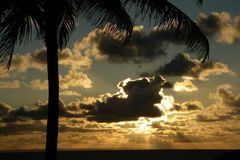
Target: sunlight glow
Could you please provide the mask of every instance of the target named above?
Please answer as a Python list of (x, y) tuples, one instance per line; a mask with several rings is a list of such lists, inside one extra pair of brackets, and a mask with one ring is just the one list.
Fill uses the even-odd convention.
[(123, 87), (127, 85), (127, 83), (131, 81), (131, 80), (132, 79), (128, 78), (124, 80), (120, 82), (119, 82), (117, 86), (120, 91), (115, 94), (119, 95), (118, 98), (124, 98), (124, 99), (128, 98), (128, 96), (124, 91)]
[(174, 103), (174, 98), (175, 97), (171, 96), (164, 95), (163, 90), (162, 88), (159, 93), (160, 97), (161, 95), (162, 97), (161, 103), (156, 103), (155, 106), (156, 106), (161, 110), (165, 112), (166, 112), (172, 108)]
[(136, 134), (137, 133), (149, 134), (153, 132), (153, 130), (151, 126), (152, 122), (147, 118), (143, 117), (140, 117), (136, 123), (136, 126), (134, 130)]
[(157, 107), (158, 107), (161, 112), (162, 110), (163, 114), (162, 116), (161, 114), (160, 120), (164, 121), (168, 121), (169, 117), (168, 119), (168, 111), (172, 108), (173, 108), (174, 101), (174, 97), (172, 96), (170, 96), (164, 95), (163, 90), (162, 88), (159, 93), (160, 96), (162, 96), (162, 99), (160, 103), (157, 103), (153, 105)]
[(171, 96), (164, 96), (162, 100), (161, 99), (161, 104), (165, 109), (166, 110), (168, 111), (169, 110), (173, 107), (174, 98)]
[(190, 81), (192, 80), (187, 79), (181, 82), (177, 82), (175, 83), (173, 89), (175, 90), (173, 91), (180, 92), (191, 92), (196, 91), (199, 89)]

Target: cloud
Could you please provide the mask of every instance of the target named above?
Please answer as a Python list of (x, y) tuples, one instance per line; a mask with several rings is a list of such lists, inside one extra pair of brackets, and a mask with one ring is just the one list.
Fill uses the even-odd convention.
[(24, 55), (14, 54), (12, 60), (10, 71), (14, 71), (13, 70), (18, 72), (23, 73), (27, 71), (30, 67), (29, 61), (28, 60), (29, 56), (28, 54)]
[(166, 81), (163, 86), (163, 88), (170, 89), (168, 88), (173, 88), (173, 84), (170, 82), (168, 82)]
[[(82, 69), (89, 69), (92, 63), (92, 61), (88, 56), (84, 55), (83, 55), (78, 51), (76, 49), (64, 48), (63, 50), (59, 51), (58, 55), (59, 59), (59, 64), (64, 66), (68, 66), (73, 69), (77, 70)], [(44, 48), (40, 50), (37, 50), (32, 53), (27, 54), (26, 56), (28, 60), (31, 64), (32, 68), (40, 69), (45, 68), (46, 68), (47, 60), (47, 52), (45, 48)]]
[(19, 88), (21, 87), (21, 85), (20, 81), (16, 80), (12, 80), (14, 81), (0, 81), (0, 88), (6, 88), (10, 89)]
[(8, 74), (7, 71), (5, 70), (1, 67), (0, 68), (0, 78), (9, 78), (10, 76), (9, 72)]
[[(43, 102), (39, 101), (26, 107), (24, 106), (18, 108), (14, 108), (5, 103), (0, 101), (0, 136), (11, 135), (32, 134), (38, 132), (46, 132), (46, 124), (47, 112), (48, 104)], [(104, 128), (94, 122), (89, 122), (83, 119), (82, 111), (79, 110), (79, 107), (71, 105), (66, 105), (61, 101), (59, 101), (60, 105), (59, 115), (60, 117), (59, 122), (59, 132), (80, 132), (84, 133), (95, 132), (103, 132), (111, 130), (110, 128)]]
[(174, 103), (173, 108), (171, 108), (171, 111), (191, 111), (202, 110), (204, 108), (203, 104), (199, 101), (186, 101), (188, 102), (184, 102), (180, 104), (178, 103)]
[(228, 44), (232, 44), (238, 42), (239, 42), (240, 38), (240, 16), (237, 16), (233, 17), (227, 12), (212, 12), (211, 14), (207, 15), (201, 12), (197, 18), (197, 22), (199, 26), (205, 34), (209, 36), (209, 37), (216, 38), (218, 42)]
[(48, 88), (48, 81), (47, 80), (43, 80), (38, 79), (30, 81), (30, 87), (34, 89), (43, 90), (47, 90)]
[[(46, 119), (47, 115), (48, 105), (48, 103), (43, 103), (39, 101), (40, 102), (35, 103), (34, 106), (30, 107), (24, 107), (24, 106), (14, 109), (16, 108), (7, 109), (6, 104), (0, 103), (0, 107), (3, 113), (4, 112), (7, 114), (4, 114), (0, 115), (0, 120), (3, 122), (13, 122), (20, 121), (25, 122), (29, 120), (42, 120)], [(65, 106), (65, 104), (61, 101), (59, 101), (59, 116), (62, 117), (66, 117), (71, 118), (78, 117), (76, 118), (82, 117), (82, 114), (80, 112), (80, 111), (73, 110), (73, 107), (71, 106)], [(31, 108), (33, 109), (28, 109)]]
[[(59, 77), (60, 88), (63, 90), (70, 89), (68, 88), (76, 87), (91, 88), (92, 86), (92, 82), (88, 77), (87, 75), (81, 72), (79, 72), (75, 70), (70, 70), (67, 74), (63, 76), (61, 74)], [(37, 79), (30, 81), (30, 82), (29, 86), (34, 89), (43, 90), (47, 90), (48, 88), (48, 80), (43, 80)], [(65, 95), (68, 94), (69, 96), (70, 92), (67, 93), (65, 90), (65, 92), (62, 92), (62, 94), (64, 93)], [(76, 96), (76, 92), (71, 92), (72, 96), (74, 93)]]
[[(195, 141), (196, 138), (195, 137), (191, 135), (187, 135), (181, 132), (175, 132), (177, 133), (173, 133), (169, 135), (169, 138), (173, 140), (175, 142), (192, 143), (190, 142)], [(190, 138), (190, 137), (194, 137), (195, 138)]]
[(198, 89), (198, 87), (192, 83), (193, 82), (188, 79), (186, 79), (181, 82), (175, 82), (174, 85), (173, 90), (177, 92), (190, 92), (197, 91)]
[(159, 75), (174, 76), (183, 76), (201, 80), (208, 80), (209, 75), (219, 75), (225, 73), (233, 75), (236, 74), (227, 67), (229, 66), (220, 62), (215, 62), (211, 61), (209, 62), (203, 63), (200, 61), (196, 60), (192, 60), (188, 54), (183, 54), (179, 53), (168, 63), (164, 65), (159, 67), (157, 70), (152, 73), (143, 73), (145, 74), (152, 75), (161, 74)]
[(61, 94), (59, 95), (64, 96), (79, 96), (77, 97), (81, 96), (81, 94), (75, 91), (63, 91), (59, 93)]
[(92, 64), (92, 59), (90, 58), (91, 57), (80, 52), (75, 48), (72, 49), (66, 48), (59, 53), (59, 64), (64, 66), (68, 66), (73, 70), (84, 70), (89, 69)]
[(146, 142), (146, 136), (145, 135), (132, 133), (132, 134), (126, 136), (126, 138), (128, 138), (129, 143), (131, 143), (136, 144), (141, 143), (145, 144)]
[(41, 70), (46, 70), (47, 58), (46, 54), (46, 50), (47, 49), (43, 48), (39, 50), (36, 50), (32, 53), (28, 53), (26, 56), (25, 54), (26, 58), (30, 64), (30, 67), (33, 68)]
[(9, 113), (11, 109), (11, 106), (5, 103), (0, 101), (0, 117), (4, 115)]
[(18, 123), (9, 123), (4, 126), (0, 126), (0, 135), (7, 136), (11, 135), (15, 135), (24, 133), (35, 132), (44, 132), (46, 131), (46, 127), (43, 123), (38, 121), (39, 122), (31, 123), (20, 124)]
[(185, 108), (189, 111), (198, 110), (202, 110), (203, 108), (203, 106), (201, 102), (197, 101), (190, 101), (182, 103), (183, 108)]
[(143, 32), (144, 26), (136, 26), (133, 31), (132, 36), (129, 42), (123, 46), (118, 42), (112, 38), (108, 37), (101, 31), (97, 29), (89, 33), (87, 37), (86, 37), (81, 41), (75, 43), (75, 48), (79, 50), (96, 58), (97, 59), (106, 59), (111, 62), (120, 63), (135, 63), (150, 62), (154, 60), (159, 57), (167, 55), (166, 51), (171, 43), (178, 44), (183, 44), (183, 42), (176, 38), (176, 36), (172, 32), (165, 30), (158, 30), (154, 29), (148, 33)]
[(61, 89), (68, 89), (72, 87), (76, 87), (91, 88), (92, 86), (92, 82), (88, 77), (87, 75), (81, 72), (79, 72), (75, 70), (70, 70), (67, 74), (63, 76), (61, 75), (59, 76), (60, 86)]
[(234, 94), (232, 90), (232, 86), (228, 84), (224, 84), (217, 87), (217, 91), (215, 93), (211, 93), (210, 96), (210, 98), (214, 99), (216, 102), (213, 104), (205, 108), (201, 114), (197, 115), (197, 121), (204, 122), (209, 122), (224, 121), (232, 119), (240, 119), (239, 115), (240, 111), (240, 94)]
[(206, 114), (198, 114), (196, 117), (198, 122), (213, 122), (225, 121), (230, 118), (229, 117), (228, 115), (222, 115), (216, 114), (218, 115)]
[(218, 95), (220, 99), (221, 98), (223, 103), (228, 105), (233, 106), (238, 105), (239, 102), (240, 104), (240, 97), (235, 95), (234, 94), (232, 90), (233, 89), (231, 85), (229, 84), (226, 84), (218, 86), (217, 91), (217, 97)]
[[(38, 49), (34, 51), (28, 53), (22, 54), (16, 54), (13, 56), (12, 63), (10, 70), (11, 71), (16, 71), (22, 73), (24, 73), (30, 69), (36, 69), (42, 71), (46, 71), (47, 69), (47, 53), (46, 48), (41, 48), (43, 49)], [(92, 63), (92, 59), (87, 55), (82, 54), (80, 51), (74, 48), (70, 49), (71, 48), (64, 48), (63, 50), (59, 51), (58, 55), (59, 59), (59, 64), (63, 66), (70, 67), (71, 69), (78, 70), (84, 70), (89, 69)], [(0, 72), (0, 77), (6, 77), (7, 75)]]
[(47, 116), (47, 105), (45, 104), (39, 103), (37, 107), (35, 109), (31, 109), (29, 110), (25, 107), (21, 107), (14, 109), (13, 109), (7, 114), (1, 116), (1, 121), (4, 122), (14, 122), (19, 120), (20, 121), (26, 121), (27, 119), (31, 119), (38, 120), (45, 119)]
[[(19, 135), (29, 133), (34, 134), (32, 133), (41, 132), (46, 133), (46, 123), (43, 121), (39, 121), (30, 121), (18, 123), (7, 123), (2, 126), (0, 126), (0, 136)], [(87, 125), (83, 126), (74, 126), (74, 127), (69, 125), (63, 124), (60, 121), (59, 128), (59, 132), (64, 133), (71, 133), (75, 132), (78, 133), (82, 133), (101, 132), (105, 132), (110, 130), (112, 129), (105, 129), (97, 128), (100, 126), (96, 126), (96, 128), (93, 128), (87, 127)]]
[(240, 113), (240, 94), (237, 95), (233, 93), (232, 89), (233, 89), (231, 85), (227, 84), (223, 84), (225, 85), (221, 85), (217, 88), (217, 92), (214, 94), (212, 94), (212, 98), (216, 99), (217, 100), (221, 103), (232, 108), (233, 109), (232, 113), (236, 114)]
[(27, 53), (23, 54), (17, 54), (13, 55), (12, 62), (11, 66), (10, 71), (16, 71), (21, 73), (25, 73), (27, 70), (31, 69), (35, 69), (43, 71), (46, 71), (46, 49), (42, 48), (44, 49), (38, 49), (32, 52)]
[(92, 104), (84, 105), (79, 106), (87, 111), (86, 115), (88, 116), (88, 120), (92, 120), (100, 122), (112, 122), (125, 121), (136, 120), (140, 117), (160, 117), (163, 113), (155, 104), (161, 103), (163, 96), (159, 93), (162, 88), (165, 81), (161, 76), (158, 76), (150, 78), (142, 78), (134, 80), (128, 79), (119, 83), (118, 87), (120, 91), (113, 95), (108, 97), (102, 101), (98, 101)]

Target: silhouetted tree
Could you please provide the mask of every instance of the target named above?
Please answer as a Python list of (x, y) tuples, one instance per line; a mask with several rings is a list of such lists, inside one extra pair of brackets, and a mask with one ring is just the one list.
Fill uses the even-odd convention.
[(48, 111), (46, 145), (45, 158), (47, 160), (56, 160), (58, 129), (59, 95), (58, 60), (58, 50), (63, 48), (67, 44), (70, 35), (75, 28), (78, 15), (82, 14), (94, 25), (103, 29), (106, 34), (115, 38), (124, 43), (128, 41), (131, 35), (133, 28), (133, 21), (126, 11), (126, 6), (135, 5), (135, 18), (139, 17), (142, 19), (148, 18), (149, 22), (169, 30), (171, 30), (176, 33), (177, 38), (182, 38), (186, 43), (188, 51), (198, 53), (205, 61), (208, 56), (209, 48), (208, 40), (202, 33), (195, 23), (188, 18), (185, 14), (169, 2), (166, 0), (5, 0), (1, 2), (0, 11), (0, 63), (6, 65), (9, 69), (13, 55), (14, 47), (17, 43), (21, 43), (26, 40), (30, 40), (32, 36), (31, 35), (33, 28), (37, 33), (35, 38), (44, 40), (47, 50), (47, 59), (48, 81), (49, 88)]

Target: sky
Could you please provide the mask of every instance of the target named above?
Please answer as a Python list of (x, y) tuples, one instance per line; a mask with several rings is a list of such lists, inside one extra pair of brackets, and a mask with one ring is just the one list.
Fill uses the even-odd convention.
[[(203, 6), (199, 7), (191, 0), (180, 1), (176, 0), (170, 1), (194, 20), (210, 41), (210, 60), (206, 63), (201, 63), (193, 54), (189, 54), (184, 51), (185, 47), (181, 40), (174, 40), (174, 35), (164, 30), (157, 31), (145, 21), (136, 23), (130, 42), (125, 47), (105, 35), (100, 30), (89, 24), (84, 18), (80, 17), (75, 30), (67, 46), (59, 53), (60, 105), (59, 142), (57, 146), (61, 149), (184, 149), (207, 149), (211, 148), (218, 149), (240, 149), (240, 102), (239, 73), (240, 27), (240, 7), (236, 0), (205, 0)], [(44, 149), (45, 140), (46, 120), (48, 90), (47, 92), (46, 51), (43, 43), (37, 39), (25, 44), (17, 44), (14, 53), (13, 62), (10, 70), (6, 71), (2, 65), (0, 69), (0, 150)]]

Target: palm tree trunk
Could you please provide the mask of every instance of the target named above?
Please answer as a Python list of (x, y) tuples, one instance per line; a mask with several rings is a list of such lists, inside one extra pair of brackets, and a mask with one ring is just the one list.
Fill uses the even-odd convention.
[(58, 127), (59, 105), (59, 87), (58, 66), (58, 48), (57, 31), (56, 18), (54, 8), (58, 7), (56, 6), (52, 7), (52, 3), (47, 0), (47, 5), (46, 9), (47, 13), (46, 22), (46, 41), (45, 41), (47, 49), (47, 60), (48, 82), (49, 91), (48, 104), (48, 108), (47, 129), (46, 141), (45, 156), (45, 160), (57, 160), (57, 151), (58, 131)]
[(55, 160), (56, 158), (57, 145), (58, 133), (58, 124), (59, 104), (59, 88), (58, 83), (59, 85), (58, 70), (58, 61), (57, 48), (55, 43), (54, 45), (54, 39), (56, 38), (52, 37), (56, 35), (52, 32), (47, 39), (50, 39), (46, 41), (47, 51), (48, 79), (49, 94), (48, 101), (48, 110), (47, 127), (46, 146), (45, 155), (45, 159), (48, 160)]

